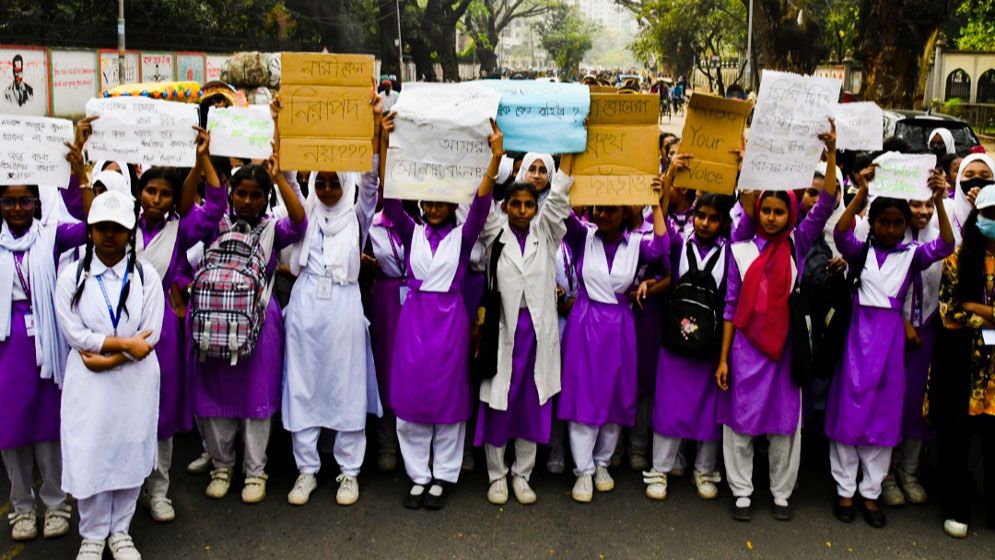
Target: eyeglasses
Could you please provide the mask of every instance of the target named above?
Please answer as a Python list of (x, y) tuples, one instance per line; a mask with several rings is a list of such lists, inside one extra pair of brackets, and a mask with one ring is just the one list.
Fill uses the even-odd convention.
[(0, 199), (0, 205), (4, 209), (10, 210), (18, 206), (22, 209), (27, 210), (33, 210), (39, 200), (35, 197), (21, 197), (17, 198), (11, 197), (4, 197)]

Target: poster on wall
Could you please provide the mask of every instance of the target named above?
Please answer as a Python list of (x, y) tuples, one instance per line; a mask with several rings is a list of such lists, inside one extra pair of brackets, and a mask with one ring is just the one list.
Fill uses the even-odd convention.
[(85, 104), (91, 98), (97, 95), (98, 83), (97, 57), (95, 51), (51, 50), (52, 112), (53, 116), (66, 117), (82, 116), (85, 112)]
[(174, 61), (173, 54), (168, 52), (147, 52), (143, 51), (140, 56), (141, 62), (141, 73), (140, 78), (142, 82), (165, 82), (174, 80)]
[(223, 67), (229, 55), (206, 55), (206, 78), (205, 82), (220, 80)]
[(177, 52), (175, 56), (176, 62), (176, 79), (179, 81), (193, 81), (203, 84), (205, 80), (206, 62), (204, 53)]
[(0, 114), (46, 116), (49, 110), (49, 81), (47, 52), (44, 48), (35, 47), (0, 46)]
[(114, 87), (121, 84), (136, 83), (140, 82), (139, 69), (140, 63), (138, 51), (126, 51), (125, 56), (125, 73), (124, 80), (119, 80), (118, 54), (116, 50), (106, 49), (100, 49), (99, 54), (100, 72), (98, 84), (98, 90), (103, 90)]

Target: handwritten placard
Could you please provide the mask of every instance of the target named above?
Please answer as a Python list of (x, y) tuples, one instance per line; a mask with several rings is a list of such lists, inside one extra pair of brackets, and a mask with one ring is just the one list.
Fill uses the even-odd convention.
[(491, 158), (488, 137), (492, 130), (489, 122), (497, 113), (500, 94), (493, 89), (470, 83), (454, 84), (413, 83), (405, 85), (394, 108), (396, 128), (391, 135), (387, 158), (386, 176), (384, 197), (391, 198), (461, 203), (470, 201), (478, 187)]
[(738, 184), (739, 189), (791, 190), (809, 186), (825, 145), (818, 139), (818, 135), (830, 129), (828, 118), (834, 113), (841, 87), (840, 80), (764, 70), (762, 74), (760, 89)]
[(659, 203), (651, 188), (652, 182), (659, 172), (658, 135), (659, 98), (653, 94), (593, 94), (591, 100), (587, 147), (576, 159), (574, 165), (574, 184), (571, 191), (571, 203), (575, 205), (641, 205)]
[(0, 185), (22, 184), (37, 185), (67, 185), (70, 177), (70, 165), (66, 158), (68, 149), (64, 143), (73, 141), (74, 133), (72, 121), (39, 117), (3, 115), (0, 118)]
[(837, 148), (841, 150), (881, 150), (883, 142), (883, 110), (873, 102), (856, 102), (840, 104), (836, 106), (834, 113), (837, 131)]
[(147, 99), (143, 97), (118, 97), (114, 98), (91, 99), (86, 105), (86, 116), (100, 116), (92, 124), (93, 132), (86, 145), (88, 159), (92, 161), (107, 160), (138, 164), (146, 167), (155, 166), (192, 167), (196, 159), (196, 131), (193, 127), (199, 124), (198, 105)]
[(738, 169), (737, 156), (732, 151), (740, 148), (747, 116), (752, 109), (752, 105), (743, 101), (696, 93), (690, 97), (686, 121), (681, 137), (680, 152), (693, 156), (689, 163), (689, 171), (680, 170), (675, 177), (675, 186), (725, 194), (732, 194), (735, 188)]
[(258, 160), (268, 159), (272, 154), (272, 143), (274, 135), (274, 124), (268, 108), (263, 106), (252, 106), (245, 108), (234, 107), (222, 108), (212, 108), (208, 114), (207, 129), (211, 134), (209, 150), (212, 155), (217, 155)]
[(874, 176), (874, 180), (869, 183), (869, 195), (874, 196), (880, 196), (908, 200), (928, 200), (932, 194), (928, 186), (928, 182), (931, 171), (936, 167), (936, 156), (932, 154), (903, 154), (896, 152), (889, 152), (874, 159), (877, 166)]
[(370, 171), (372, 167), (372, 138), (374, 131), (373, 113), (371, 103), (374, 56), (312, 53), (294, 53), (284, 52), (282, 56), (281, 66), (282, 70), (280, 93), (284, 106), (279, 116), (281, 166), (286, 169), (318, 171)]
[(587, 135), (583, 125), (590, 109), (590, 89), (582, 84), (553, 83), (519, 80), (484, 80), (472, 83), (485, 85), (502, 93), (496, 121), (504, 136), (504, 148), (509, 151), (553, 153), (582, 153), (586, 147)]

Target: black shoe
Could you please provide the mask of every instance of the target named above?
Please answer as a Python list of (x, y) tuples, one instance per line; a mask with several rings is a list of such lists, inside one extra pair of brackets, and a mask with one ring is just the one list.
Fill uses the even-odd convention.
[(420, 509), (425, 505), (427, 489), (424, 485), (413, 484), (411, 488), (422, 487), (422, 493), (415, 495), (410, 492), (404, 497), (403, 506), (408, 509)]
[(778, 505), (772, 501), (771, 504), (771, 514), (774, 519), (780, 521), (790, 521), (793, 517), (793, 510), (790, 505), (782, 506)]
[(752, 505), (745, 507), (738, 507), (734, 505), (731, 514), (733, 519), (737, 521), (743, 522), (747, 522), (751, 521), (752, 517)]
[(838, 498), (833, 510), (834, 516), (843, 523), (851, 523), (855, 518), (855, 509), (851, 500), (851, 504), (847, 506), (841, 505), (840, 500)]
[[(433, 481), (431, 485), (424, 495), (424, 508), (431, 510), (437, 510), (441, 509), (445, 506), (448, 490), (451, 485), (452, 484), (444, 481)], [(441, 493), (437, 496), (432, 494), (431, 489), (437, 486), (441, 489)]]
[(867, 502), (871, 502), (877, 505), (877, 500), (866, 500), (862, 499), (860, 503), (863, 516), (868, 525), (875, 528), (883, 528), (886, 523), (886, 518), (885, 513), (881, 510), (879, 505), (875, 510), (868, 509)]

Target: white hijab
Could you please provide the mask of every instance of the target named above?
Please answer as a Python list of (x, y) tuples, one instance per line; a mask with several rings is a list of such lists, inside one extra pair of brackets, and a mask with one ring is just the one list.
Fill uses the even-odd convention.
[(546, 165), (548, 180), (547, 189), (548, 189), (555, 174), (556, 170), (553, 156), (545, 153), (532, 152), (528, 152), (524, 157), (521, 165), (515, 179), (515, 183), (522, 183), (526, 182), (526, 174), (529, 168), (535, 161), (540, 160)]
[(958, 228), (962, 229), (973, 207), (966, 194), (961, 187), (965, 169), (972, 163), (976, 161), (981, 161), (995, 174), (995, 162), (992, 158), (985, 154), (970, 154), (962, 160), (955, 183), (954, 206), (954, 218)]
[(305, 207), (308, 218), (308, 228), (305, 237), (295, 246), (296, 258), (291, 259), (291, 270), (297, 275), (307, 267), (311, 238), (320, 233), (323, 237), (323, 251), (325, 271), (337, 284), (343, 285), (354, 282), (358, 279), (359, 265), (359, 223), (355, 211), (355, 200), (357, 187), (360, 180), (360, 174), (353, 172), (337, 172), (343, 195), (334, 206), (327, 206), (318, 199), (315, 189), (318, 173), (312, 171), (308, 180), (309, 189)]
[(947, 154), (951, 154), (955, 153), (955, 142), (952, 134), (947, 128), (936, 128), (930, 132), (927, 141), (927, 147), (935, 136), (939, 136), (943, 142), (945, 146)]
[(93, 173), (94, 177), (99, 174), (105, 172), (104, 166), (110, 163), (116, 163), (121, 171), (119, 172), (110, 170), (110, 172), (118, 173), (124, 177), (126, 182), (127, 187), (130, 195), (131, 183), (131, 176), (127, 164), (119, 161), (104, 160), (100, 160), (95, 163), (92, 173)]
[(124, 175), (115, 171), (100, 171), (91, 178), (91, 183), (95, 184), (99, 182), (109, 191), (117, 191), (131, 196), (130, 179), (126, 179)]

